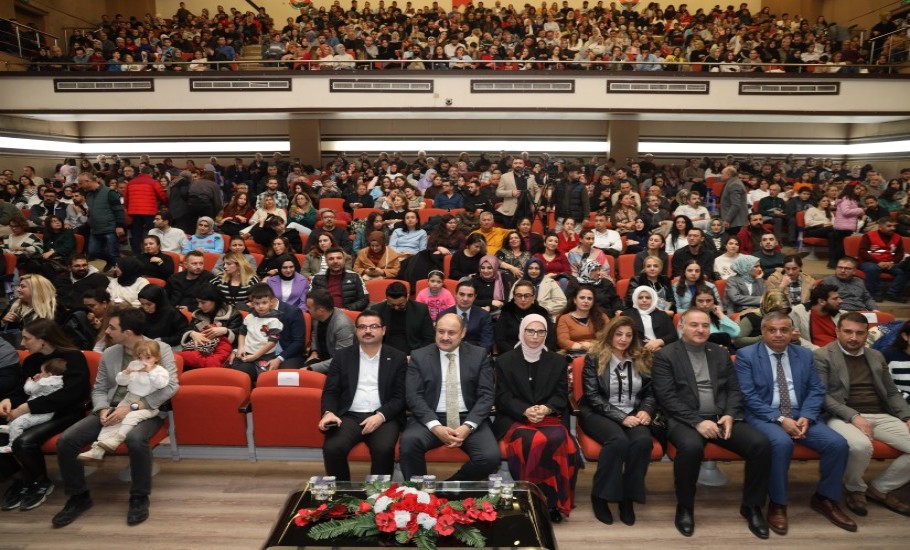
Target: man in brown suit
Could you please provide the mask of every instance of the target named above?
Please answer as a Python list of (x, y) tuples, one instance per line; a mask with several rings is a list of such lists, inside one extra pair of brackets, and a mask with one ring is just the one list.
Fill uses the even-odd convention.
[[(821, 379), (828, 389), (823, 409), (829, 415), (828, 426), (847, 439), (850, 452), (845, 474), (846, 504), (855, 514), (867, 516), (867, 498), (901, 514), (910, 516), (910, 505), (898, 499), (893, 492), (910, 481), (910, 408), (894, 384), (884, 357), (879, 351), (864, 347), (869, 330), (867, 318), (858, 312), (848, 312), (838, 319), (836, 341), (814, 351), (814, 359)], [(873, 454), (873, 439), (883, 442), (904, 453), (867, 485), (863, 477)]]

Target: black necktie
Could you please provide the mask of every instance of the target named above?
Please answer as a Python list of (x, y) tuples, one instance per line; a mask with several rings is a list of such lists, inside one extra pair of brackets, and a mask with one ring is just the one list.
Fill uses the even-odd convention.
[(782, 361), (783, 353), (774, 353), (777, 360), (776, 369), (777, 379), (777, 383), (779, 391), (779, 406), (782, 417), (783, 416), (791, 419), (792, 407), (787, 380)]

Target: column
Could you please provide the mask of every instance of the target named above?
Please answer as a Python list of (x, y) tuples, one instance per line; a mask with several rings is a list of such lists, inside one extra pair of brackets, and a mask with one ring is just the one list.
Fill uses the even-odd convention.
[(288, 132), (290, 144), (290, 158), (299, 157), (303, 164), (317, 167), (321, 167), (323, 164), (321, 157), (321, 122), (317, 119), (297, 119), (289, 121), (288, 128)]
[(638, 145), (640, 129), (640, 125), (638, 121), (618, 121), (614, 120), (609, 122), (608, 139), (610, 146), (609, 156), (615, 159), (617, 168), (629, 165), (627, 158), (638, 160)]

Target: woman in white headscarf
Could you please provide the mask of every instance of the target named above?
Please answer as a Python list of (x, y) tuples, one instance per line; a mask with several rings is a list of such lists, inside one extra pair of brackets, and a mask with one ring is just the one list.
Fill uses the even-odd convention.
[(519, 342), (514, 349), (499, 356), (496, 367), (497, 375), (496, 401), (497, 415), (494, 425), (494, 435), (506, 442), (506, 456), (513, 479), (527, 481), (536, 484), (546, 496), (552, 522), (558, 523), (570, 513), (574, 503), (574, 488), (577, 475), (578, 451), (574, 441), (564, 426), (561, 417), (566, 411), (568, 400), (565, 357), (547, 350), (546, 345), (548, 322), (542, 315), (530, 314), (522, 319), (519, 330)]
[(639, 286), (633, 291), (631, 302), (633, 307), (624, 311), (622, 315), (632, 319), (639, 337), (643, 340), (645, 350), (654, 353), (666, 345), (676, 341), (678, 337), (677, 331), (673, 325), (673, 319), (665, 312), (657, 308), (659, 300), (657, 292), (653, 288), (646, 286)]

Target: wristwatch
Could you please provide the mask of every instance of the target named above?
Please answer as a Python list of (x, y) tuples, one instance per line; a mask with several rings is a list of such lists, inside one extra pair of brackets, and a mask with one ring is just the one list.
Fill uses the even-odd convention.
[(462, 424), (468, 428), (471, 434), (472, 433), (477, 429), (475, 427), (470, 424), (466, 423)]
[(780, 425), (781, 425), (786, 417), (782, 415), (778, 417), (773, 421), (777, 424)]

